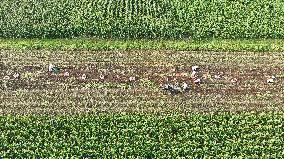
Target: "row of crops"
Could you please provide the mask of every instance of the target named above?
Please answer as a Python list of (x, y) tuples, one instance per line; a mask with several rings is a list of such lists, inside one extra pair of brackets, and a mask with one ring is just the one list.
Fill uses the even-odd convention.
[(11, 38), (29, 38), (36, 37), (40, 38), (85, 37), (110, 38), (209, 38), (213, 37), (224, 38), (284, 38), (284, 28), (282, 27), (284, 23), (284, 2), (279, 0), (257, 0), (253, 1), (247, 0), (215, 0), (211, 1), (203, 0), (117, 0), (113, 1), (109, 0), (44, 0), (40, 1), (32, 0), (2, 0), (0, 3), (0, 37)]
[(284, 155), (283, 148), (284, 128), (283, 126), (284, 114), (234, 114), (225, 113), (208, 115), (192, 114), (188, 116), (173, 115), (169, 116), (138, 115), (123, 115), (97, 114), (66, 116), (0, 116), (0, 158), (26, 158), (30, 157), (39, 158), (45, 158), (49, 157), (56, 158), (62, 157), (67, 158), (73, 157), (88, 158), (135, 158), (139, 157), (144, 158), (200, 158), (209, 157), (220, 158), (224, 157), (267, 158), (275, 158)]

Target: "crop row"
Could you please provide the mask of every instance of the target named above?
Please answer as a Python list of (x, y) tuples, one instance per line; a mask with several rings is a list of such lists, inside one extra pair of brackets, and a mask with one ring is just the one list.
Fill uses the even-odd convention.
[(70, 37), (86, 37), (109, 38), (208, 38), (212, 37), (225, 38), (283, 38), (284, 32), (283, 26), (284, 18), (283, 2), (279, 0), (274, 1), (266, 0), (259, 0), (255, 1), (241, 0), (234, 1), (228, 0), (217, 1), (183, 0), (118, 0), (120, 1), (102, 0), (93, 1), (91, 0), (70, 0), (66, 1), (60, 0), (45, 0), (41, 1), (31, 0), (2, 0), (0, 3), (0, 37), (4, 37), (15, 38), (20, 37), (24, 38), (37, 37), (41, 38)]
[(26, 158), (30, 157), (39, 158), (68, 158), (73, 157), (78, 158), (202, 158), (206, 157), (223, 158), (235, 157), (252, 158), (275, 158), (284, 155), (283, 148), (284, 127), (283, 126), (284, 114), (247, 114), (222, 114), (208, 115), (192, 114), (188, 116), (182, 116), (172, 115), (168, 116), (136, 115), (121, 115), (93, 114), (78, 116), (0, 116), (0, 149), (2, 158)]

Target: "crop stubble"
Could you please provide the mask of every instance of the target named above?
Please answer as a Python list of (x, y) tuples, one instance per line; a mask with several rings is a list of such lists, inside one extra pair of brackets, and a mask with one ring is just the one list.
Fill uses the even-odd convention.
[[(0, 63), (1, 93), (0, 114), (63, 114), (96, 113), (104, 112), (109, 113), (145, 113), (166, 114), (171, 113), (186, 114), (190, 112), (200, 112), (204, 113), (222, 111), (238, 112), (243, 111), (281, 111), (283, 103), (283, 65), (284, 53), (225, 52), (194, 52), (172, 51), (59, 51), (37, 50), (0, 50), (1, 59)], [(165, 77), (170, 74), (172, 68), (178, 67), (181, 72), (190, 73), (192, 65), (200, 65), (203, 75), (207, 74), (211, 75), (195, 90), (173, 96), (161, 90), (158, 85), (165, 81)], [(48, 73), (48, 66), (50, 62), (61, 68), (61, 73), (57, 74)], [(10, 72), (11, 76), (15, 72), (19, 72), (22, 77), (18, 80), (6, 80), (2, 79)], [(275, 84), (266, 84), (267, 75), (274, 75), (277, 79)], [(128, 81), (132, 75), (137, 79), (132, 86)], [(225, 73), (220, 80), (213, 77), (220, 72)], [(84, 72), (88, 78), (84, 81), (79, 79)], [(105, 80), (98, 80), (101, 73), (105, 75)], [(230, 80), (237, 77), (238, 81), (235, 85)], [(62, 76), (65, 71), (70, 73), (69, 77)], [(179, 81), (189, 81), (185, 77), (184, 79)]]

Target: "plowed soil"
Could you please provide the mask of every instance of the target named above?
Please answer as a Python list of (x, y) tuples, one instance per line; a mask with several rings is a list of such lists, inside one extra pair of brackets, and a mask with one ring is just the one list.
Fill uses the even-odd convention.
[[(0, 50), (0, 114), (66, 114), (89, 113), (156, 113), (163, 114), (172, 113), (185, 114), (191, 112), (208, 113), (222, 111), (236, 112), (251, 111), (283, 111), (283, 105), (284, 63), (284, 53), (272, 53), (266, 52), (262, 53), (244, 52), (192, 52), (170, 51), (107, 51), (103, 52), (89, 51), (66, 51), (26, 50), (21, 51), (7, 50)], [(162, 90), (159, 86), (165, 84), (167, 77), (172, 83), (175, 77), (179, 83), (184, 82), (190, 83), (190, 76), (177, 77), (177, 73), (191, 73), (191, 67), (195, 65), (201, 66), (200, 76), (202, 83), (194, 88), (190, 85), (189, 92), (173, 95)], [(60, 68), (59, 74), (48, 72), (48, 66), (50, 62)], [(269, 85), (266, 81), (272, 75), (276, 77), (275, 82)], [(20, 73), (20, 77), (16, 79), (12, 76), (16, 73)], [(129, 77), (135, 77), (135, 81), (129, 81)], [(84, 73), (87, 79), (80, 79)], [(64, 76), (65, 71), (69, 73), (68, 77)], [(100, 79), (100, 75), (104, 75), (104, 79)], [(218, 80), (215, 75), (221, 75)], [(236, 77), (236, 83), (232, 81)]]

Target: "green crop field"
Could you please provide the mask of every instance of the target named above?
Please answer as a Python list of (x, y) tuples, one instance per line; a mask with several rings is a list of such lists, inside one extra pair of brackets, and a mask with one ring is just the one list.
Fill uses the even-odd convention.
[(1, 152), (0, 157), (7, 158), (115, 158), (277, 158), (284, 155), (283, 148), (283, 122), (284, 118), (283, 114), (245, 114), (233, 115), (227, 114), (203, 115), (193, 114), (188, 116), (134, 115), (130, 116), (122, 115), (102, 115), (64, 116), (51, 117), (45, 116), (10, 116), (0, 117), (0, 131), (1, 129), (0, 144)]
[(284, 23), (284, 2), (280, 0), (252, 0), (214, 0), (210, 1), (204, 0), (118, 0), (114, 1), (108, 0), (44, 0), (40, 1), (32, 0), (2, 0), (0, 3), (0, 37), (16, 38), (20, 37), (25, 38), (30, 38), (34, 37), (41, 38), (52, 38), (56, 37), (60, 38), (85, 37), (110, 38), (156, 38), (171, 39), (182, 38), (186, 39), (193, 38), (210, 38), (214, 37), (221, 38), (284, 38), (284, 28), (282, 27)]
[[(203, 51), (137, 50), (121, 51), (117, 50), (107, 51), (99, 51), (47, 49), (21, 49), (2, 49), (0, 53), (1, 57), (0, 68), (1, 85), (0, 122), (0, 146), (2, 158), (110, 158), (228, 158), (232, 157), (247, 158), (274, 158), (283, 155), (282, 137), (283, 107), (283, 52), (225, 52)], [(180, 72), (190, 73), (193, 65), (200, 66), (201, 77), (203, 82), (195, 88), (191, 87), (189, 91), (173, 95), (163, 90), (160, 85), (166, 82), (165, 77), (173, 79), (173, 67)], [(48, 72), (49, 63), (58, 67), (58, 72)], [(267, 77), (272, 75), (276, 77), (275, 83), (267, 83)], [(177, 77), (180, 82), (188, 82), (189, 78)], [(135, 77), (135, 81), (130, 82), (129, 77)], [(236, 82), (231, 80), (237, 78)], [(18, 72), (19, 77), (15, 76)]]
[(1, 0), (0, 5), (0, 159), (5, 158), (199, 158), (281, 158), (284, 154), (283, 138), (284, 72), (284, 2), (279, 0), (234, 0), (118, 0), (114, 1), (106, 0)]

